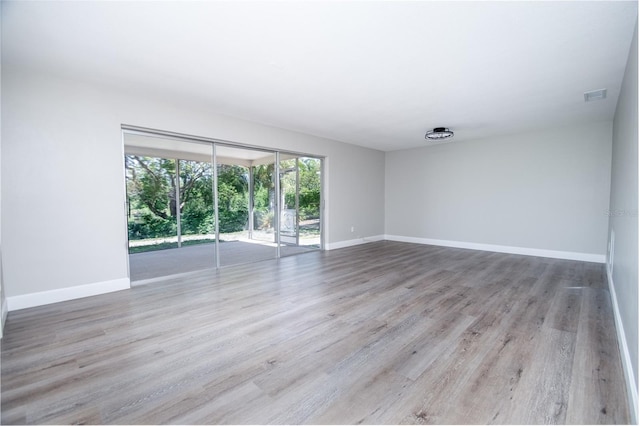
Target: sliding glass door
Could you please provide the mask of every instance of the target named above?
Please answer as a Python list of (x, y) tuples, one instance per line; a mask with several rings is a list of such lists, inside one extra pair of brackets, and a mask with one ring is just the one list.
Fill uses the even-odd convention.
[(322, 159), (218, 142), (124, 129), (125, 165), (130, 276), (133, 281), (142, 281), (200, 270), (270, 259), (322, 248)]
[(125, 134), (125, 158), (130, 277), (134, 282), (215, 267), (216, 263), (214, 190), (213, 145), (205, 143), (197, 143), (137, 134)]

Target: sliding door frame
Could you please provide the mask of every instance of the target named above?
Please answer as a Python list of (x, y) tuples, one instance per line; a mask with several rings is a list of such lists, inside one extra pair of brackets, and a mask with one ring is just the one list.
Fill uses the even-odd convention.
[(219, 231), (219, 202), (218, 195), (219, 197), (218, 182), (217, 155), (216, 144), (212, 144), (212, 163), (213, 185), (214, 222), (215, 240), (215, 265), (216, 269), (220, 269)]
[[(326, 219), (325, 208), (325, 183), (327, 179), (325, 173), (325, 157), (319, 155), (246, 144), (220, 139), (203, 137), (137, 126), (121, 124), (123, 151), (123, 159), (126, 148), (126, 142), (125, 138), (126, 134), (154, 137), (182, 142), (206, 143), (211, 144), (211, 156), (213, 171), (213, 198), (215, 237), (215, 259), (213, 263), (216, 269), (220, 268), (219, 238), (220, 234), (218, 188), (217, 147), (221, 146), (258, 151), (273, 154), (275, 158), (274, 169), (274, 222), (274, 227), (276, 251), (276, 259), (281, 257), (280, 218), (282, 206), (280, 200), (280, 166), (281, 154), (295, 157), (297, 163), (300, 157), (317, 158), (320, 162), (321, 181), (320, 194), (320, 250), (325, 250), (325, 223)], [(179, 169), (177, 164), (179, 160), (176, 160), (176, 179), (179, 179)], [(129, 240), (127, 230), (127, 265), (129, 266), (128, 252)], [(253, 206), (249, 206), (249, 215), (253, 216)], [(299, 176), (296, 176), (296, 185), (299, 186)], [(248, 223), (254, 222), (252, 216)], [(299, 174), (298, 165), (295, 172)], [(296, 195), (296, 206), (298, 201)], [(250, 189), (254, 185), (250, 184)]]

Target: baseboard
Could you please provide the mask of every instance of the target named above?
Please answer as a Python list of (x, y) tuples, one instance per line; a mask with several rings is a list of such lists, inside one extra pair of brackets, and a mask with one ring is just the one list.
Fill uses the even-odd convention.
[(383, 239), (394, 241), (414, 243), (431, 245), (460, 248), (504, 253), (525, 255), (560, 259), (584, 261), (588, 262), (605, 263), (605, 255), (586, 253), (559, 251), (529, 248), (509, 246), (475, 243), (423, 238), (392, 235), (385, 235)]
[(7, 300), (6, 298), (2, 300), (2, 313), (1, 317), (0, 334), (0, 339), (3, 335), (3, 332), (8, 312), (8, 305)]
[(385, 235), (376, 235), (378, 236), (373, 236), (355, 239), (351, 240), (341, 241), (333, 243), (327, 243), (325, 249), (328, 250), (332, 250), (349, 247), (372, 242), (381, 241), (385, 239)]
[(130, 288), (130, 281), (128, 277), (119, 279), (82, 285), (16, 296), (7, 297), (8, 310), (12, 311), (54, 303), (113, 292)]
[(613, 309), (614, 316), (617, 335), (627, 388), (628, 401), (630, 408), (631, 420), (631, 424), (637, 424), (638, 420), (638, 391), (633, 370), (629, 351), (623, 326), (612, 276), (607, 268), (607, 275), (608, 283)]

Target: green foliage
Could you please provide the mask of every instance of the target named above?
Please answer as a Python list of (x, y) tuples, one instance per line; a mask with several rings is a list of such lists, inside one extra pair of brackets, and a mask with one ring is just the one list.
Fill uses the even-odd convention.
[(213, 234), (215, 231), (215, 227), (213, 211), (209, 208), (196, 205), (188, 204), (184, 209), (181, 218), (181, 230), (184, 235)]
[(268, 209), (264, 208), (265, 209), (254, 209), (254, 223), (255, 229), (268, 230), (273, 230), (274, 226), (273, 218), (274, 220), (274, 214), (273, 210)]
[(273, 163), (268, 165), (259, 165), (254, 167), (253, 177), (254, 179), (254, 195), (253, 199), (254, 207), (254, 225), (255, 229), (263, 229), (261, 230), (273, 229), (273, 211), (275, 204), (275, 191), (273, 179), (274, 167)]
[[(130, 240), (176, 236), (178, 210), (181, 218), (181, 232), (185, 235), (211, 234), (215, 232), (215, 221), (213, 209), (213, 169), (209, 163), (186, 160), (179, 160), (179, 189), (176, 188), (176, 160), (161, 158), (126, 155), (125, 159), (127, 174), (126, 179), (129, 214), (128, 227)], [(249, 215), (248, 168), (236, 165), (218, 165), (218, 200), (220, 233), (235, 232), (247, 229)], [(273, 210), (275, 205), (274, 164), (254, 166), (254, 225), (259, 229), (273, 228)], [(302, 157), (298, 162), (300, 182), (299, 207), (301, 220), (320, 217), (320, 160)], [(281, 187), (284, 194), (285, 208), (295, 208), (295, 172), (283, 174)], [(281, 162), (281, 169), (295, 169), (296, 158)], [(179, 191), (180, 206), (176, 201), (176, 191)]]
[(320, 165), (321, 164), (320, 160), (309, 158), (303, 158), (299, 160), (300, 180), (300, 185), (301, 191), (306, 190), (316, 192), (319, 194), (321, 189), (321, 182), (320, 178), (321, 174)]
[(244, 167), (232, 165), (218, 165), (218, 193), (219, 225), (221, 233), (242, 231), (248, 228), (248, 170)]
[(176, 222), (174, 222), (160, 218), (148, 212), (140, 214), (140, 216), (128, 221), (128, 231), (130, 240), (153, 238), (159, 238), (176, 235)]
[(300, 210), (300, 214), (301, 220), (316, 219), (320, 217), (320, 190), (301, 190), (299, 196)]
[[(131, 240), (176, 236), (178, 207), (176, 201), (176, 160), (160, 158), (128, 155), (125, 158), (127, 173), (127, 195), (129, 203), (129, 237)], [(179, 160), (180, 175), (179, 190), (180, 196), (181, 228), (182, 234), (214, 233), (212, 203), (212, 169), (210, 164), (195, 161)]]
[[(300, 213), (299, 211), (300, 220), (314, 219), (319, 218), (320, 210), (320, 192), (318, 191), (305, 189), (300, 191), (299, 196), (299, 205)], [(287, 207), (295, 208), (295, 192), (287, 192), (285, 195), (285, 203)]]
[[(300, 220), (316, 219), (320, 217), (320, 190), (321, 186), (320, 175), (320, 160), (309, 158), (302, 158), (298, 160), (300, 186), (299, 199), (299, 214)], [(294, 171), (284, 175), (282, 179), (282, 187), (285, 197), (284, 204), (284, 208), (295, 209), (295, 189), (296, 185)], [(283, 168), (295, 168), (295, 160), (288, 160), (283, 163)]]

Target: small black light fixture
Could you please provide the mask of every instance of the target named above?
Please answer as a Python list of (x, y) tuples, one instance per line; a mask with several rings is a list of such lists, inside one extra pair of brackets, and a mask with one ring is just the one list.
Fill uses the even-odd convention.
[(442, 127), (437, 127), (432, 130), (428, 131), (425, 135), (425, 139), (434, 140), (442, 140), (452, 138), (455, 133), (448, 128)]

